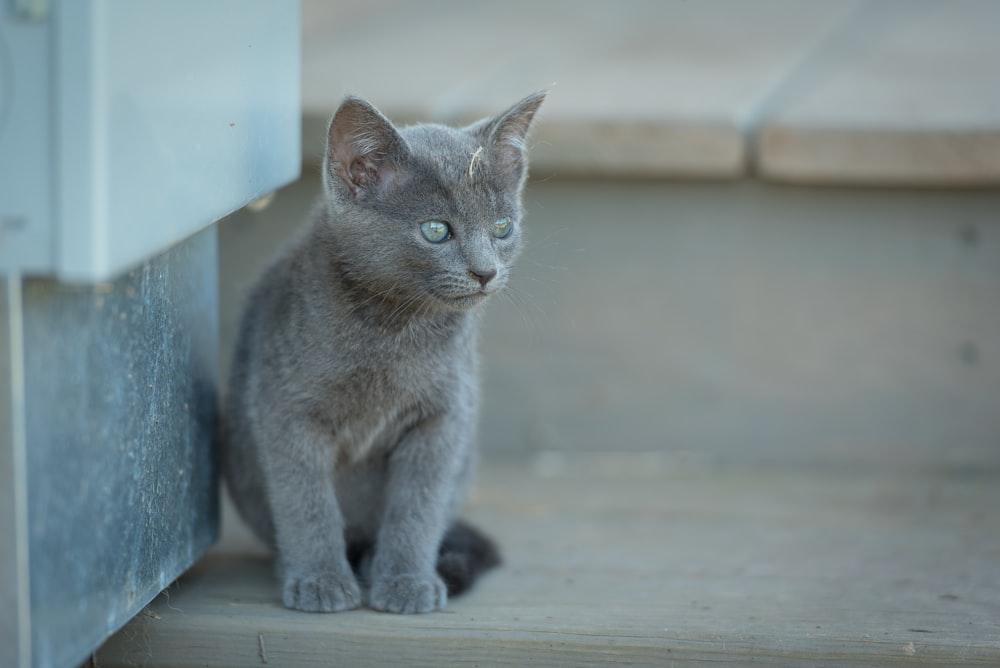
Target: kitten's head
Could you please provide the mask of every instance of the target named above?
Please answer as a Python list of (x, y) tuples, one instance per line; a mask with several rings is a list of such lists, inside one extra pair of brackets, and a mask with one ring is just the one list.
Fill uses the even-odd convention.
[(537, 93), (519, 102), (504, 113), (461, 129), (429, 124), (396, 129), (375, 107), (360, 98), (347, 97), (330, 123), (323, 175), (329, 224), (334, 232), (337, 258), (346, 276), (356, 285), (388, 304), (409, 303), (424, 310), (468, 310), (505, 286), (511, 266), (521, 247), (521, 192), (528, 172), (525, 138), (545, 93)]

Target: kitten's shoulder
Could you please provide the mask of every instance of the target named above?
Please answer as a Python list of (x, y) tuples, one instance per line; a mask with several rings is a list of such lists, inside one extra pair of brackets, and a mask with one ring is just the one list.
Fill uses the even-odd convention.
[(325, 272), (329, 254), (328, 247), (331, 241), (327, 226), (324, 221), (325, 212), (318, 204), (310, 214), (305, 224), (301, 226), (284, 248), (279, 251), (257, 278), (247, 294), (241, 327), (241, 337), (249, 344), (253, 338), (265, 340), (281, 335), (282, 331), (291, 329), (301, 335), (308, 317), (309, 304), (322, 297), (322, 291), (317, 291), (315, 287), (325, 279), (316, 275)]

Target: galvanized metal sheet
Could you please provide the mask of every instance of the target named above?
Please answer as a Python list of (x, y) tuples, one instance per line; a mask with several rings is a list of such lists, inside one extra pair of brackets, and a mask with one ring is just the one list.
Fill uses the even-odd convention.
[(217, 533), (217, 489), (214, 450), (217, 362), (216, 230), (212, 227), (114, 281), (86, 287), (70, 286), (43, 278), (23, 281), (24, 369), (32, 663), (38, 666), (68, 666), (79, 662), (191, 564), (211, 544)]

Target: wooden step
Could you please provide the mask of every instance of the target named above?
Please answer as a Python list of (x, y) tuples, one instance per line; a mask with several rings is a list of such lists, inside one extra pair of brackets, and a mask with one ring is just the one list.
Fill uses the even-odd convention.
[(1000, 186), (1000, 38), (1000, 3), (990, 0), (952, 0), (946, 3), (874, 0), (702, 0), (627, 0), (613, 4), (590, 0), (569, 5), (561, 0), (508, 0), (504, 3), (382, 2), (306, 0), (303, 7), (303, 145), (308, 165), (318, 164), (326, 124), (345, 92), (364, 95), (397, 121), (467, 121), (498, 112), (532, 91), (545, 88), (551, 92), (537, 124), (532, 151), (535, 176), (688, 177), (730, 179), (753, 175), (787, 182), (941, 186)]
[(108, 666), (510, 665), (553, 666), (606, 665), (673, 665), (709, 661), (733, 666), (755, 661), (772, 665), (998, 665), (1000, 650), (1000, 481), (994, 476), (781, 473), (700, 468), (659, 455), (604, 456), (543, 453), (531, 460), (488, 460), (468, 516), (498, 538), (505, 552), (505, 565), (440, 613), (401, 617), (364, 610), (328, 615), (288, 611), (281, 606), (270, 559), (242, 530), (233, 534), (104, 646), (96, 656), (96, 666)]

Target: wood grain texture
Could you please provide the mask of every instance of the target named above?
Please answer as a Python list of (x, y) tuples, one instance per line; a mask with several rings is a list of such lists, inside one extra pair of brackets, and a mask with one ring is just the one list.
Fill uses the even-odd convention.
[(995, 25), (1000, 24), (1000, 5), (990, 0), (957, 0), (949, 3), (903, 0), (839, 0), (835, 2), (767, 0), (751, 4), (724, 0), (697, 2), (635, 0), (613, 4), (590, 1), (569, 6), (559, 2), (457, 3), (441, 0), (428, 3), (305, 2), (303, 72), (304, 142), (310, 163), (318, 160), (325, 123), (345, 92), (367, 95), (395, 119), (463, 122), (494, 113), (534, 89), (552, 90), (539, 121), (533, 148), (536, 175), (692, 176), (706, 178), (734, 178), (754, 172), (771, 179), (794, 182), (953, 186), (1000, 185), (1000, 79)]
[(98, 665), (240, 666), (281, 665), (526, 665), (559, 666), (712, 662), (736, 665), (752, 660), (770, 665), (995, 665), (1000, 658), (1000, 482), (994, 477), (860, 475), (849, 478), (817, 474), (777, 474), (685, 468), (649, 475), (608, 470), (596, 460), (582, 456), (554, 470), (550, 462), (489, 461), (469, 515), (501, 539), (507, 563), (444, 612), (421, 616), (397, 616), (361, 611), (332, 615), (313, 615), (281, 609), (269, 559), (235, 540), (202, 562), (117, 635), (97, 655)]
[(536, 174), (682, 175), (721, 178), (741, 177), (746, 171), (745, 129), (761, 102), (815, 46), (858, 4), (857, 0), (760, 0), (752, 5), (738, 0), (703, 2), (636, 0), (614, 3), (511, 0), (503, 3), (436, 2), (305, 2), (304, 7), (303, 79), (304, 145), (312, 163), (322, 147), (323, 127), (346, 91), (367, 96), (395, 120), (469, 121), (495, 113), (537, 89), (552, 89), (539, 120), (532, 151)]
[[(484, 407), (479, 441), (486, 452), (528, 455), (537, 451), (638, 453), (650, 461), (621, 459), (621, 466), (663, 466), (682, 459), (736, 466), (852, 471), (1000, 471), (1000, 354), (1000, 309), (996, 308), (1000, 285), (1000, 192), (884, 189), (792, 188), (753, 182), (683, 183), (555, 180), (530, 184), (525, 196), (527, 244), (506, 295), (487, 306), (482, 341)], [(221, 348), (229, 351), (250, 279), (304, 219), (321, 187), (316, 173), (284, 190), (263, 213), (241, 212), (224, 222), (220, 230)]]
[(987, 0), (956, 0), (952, 2), (870, 2), (812, 64), (798, 73), (794, 84), (762, 119), (758, 140), (758, 169), (765, 177), (794, 182), (928, 185), (937, 186), (1000, 186), (1000, 40), (996, 39), (1000, 16), (1000, 4)]

